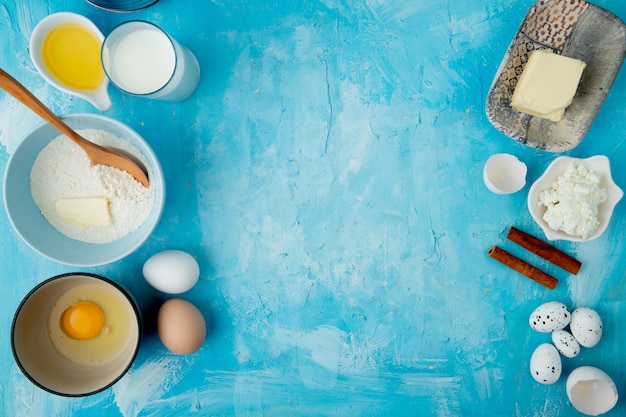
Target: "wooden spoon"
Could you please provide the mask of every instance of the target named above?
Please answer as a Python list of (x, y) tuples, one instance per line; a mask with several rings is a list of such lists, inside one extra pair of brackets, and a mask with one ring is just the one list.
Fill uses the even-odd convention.
[(12, 95), (46, 121), (72, 140), (85, 151), (92, 165), (99, 164), (114, 167), (129, 173), (139, 182), (146, 187), (150, 186), (147, 174), (142, 167), (127, 157), (121, 154), (96, 144), (82, 137), (72, 129), (39, 100), (25, 87), (5, 71), (0, 68), (0, 87)]

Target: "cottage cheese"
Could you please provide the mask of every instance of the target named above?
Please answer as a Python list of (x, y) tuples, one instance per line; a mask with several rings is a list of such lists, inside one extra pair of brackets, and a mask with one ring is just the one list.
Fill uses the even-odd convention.
[(540, 192), (538, 205), (543, 205), (547, 207), (543, 218), (551, 229), (556, 231), (560, 230), (570, 235), (586, 238), (593, 234), (599, 226), (598, 215), (598, 205), (606, 201), (608, 196), (605, 188), (600, 187), (601, 175), (581, 164), (577, 165), (570, 163), (565, 172), (555, 180), (550, 188)]

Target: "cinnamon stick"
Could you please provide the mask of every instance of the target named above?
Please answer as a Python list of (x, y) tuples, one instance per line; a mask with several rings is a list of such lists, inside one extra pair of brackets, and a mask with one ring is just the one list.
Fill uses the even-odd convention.
[(516, 271), (520, 273), (551, 290), (555, 288), (558, 282), (557, 279), (535, 267), (500, 248), (496, 246), (494, 246), (487, 251), (489, 256)]
[(569, 272), (576, 275), (579, 271), (581, 267), (581, 262), (547, 243), (514, 227), (510, 227), (506, 237), (510, 240), (518, 244), (533, 253)]

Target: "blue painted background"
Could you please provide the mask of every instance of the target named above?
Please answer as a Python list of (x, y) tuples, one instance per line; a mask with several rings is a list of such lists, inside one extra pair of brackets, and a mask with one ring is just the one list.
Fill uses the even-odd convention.
[[(582, 243), (556, 242), (557, 246), (584, 262), (579, 276), (571, 276), (503, 239), (510, 224), (541, 237), (526, 208), (527, 189), (510, 196), (491, 195), (482, 182), (482, 165), (492, 153), (510, 152), (528, 164), (530, 185), (557, 155), (527, 148), (503, 136), (490, 125), (484, 114), (485, 96), (507, 46), (533, 1), (527, 0), (387, 0), (189, 1), (163, 0), (145, 11), (120, 15), (101, 11), (80, 0), (0, 1), (0, 66), (15, 76), (57, 113), (97, 112), (90, 104), (50, 88), (36, 72), (28, 54), (29, 34), (40, 19), (57, 11), (73, 11), (89, 17), (106, 35), (119, 22), (139, 18), (159, 25), (194, 52), (203, 70), (199, 88), (189, 101), (173, 104), (132, 97), (110, 88), (113, 106), (106, 114), (127, 124), (146, 137), (161, 160), (167, 180), (168, 197), (163, 218), (151, 239), (130, 257), (107, 266), (84, 269), (110, 277), (128, 288), (141, 304), (148, 329), (139, 356), (129, 373), (112, 388), (86, 399), (67, 399), (48, 394), (32, 386), (13, 362), (9, 341), (11, 319), (20, 300), (35, 285), (49, 276), (76, 270), (38, 256), (15, 235), (5, 214), (0, 215), (0, 414), (10, 416), (195, 416), (578, 416), (565, 395), (565, 376), (579, 364), (598, 366), (614, 378), (622, 397), (626, 398), (625, 354), (624, 245), (625, 204), (619, 203), (608, 231), (597, 241)], [(198, 258), (202, 279), (183, 297), (198, 306), (209, 323), (208, 338), (199, 352), (188, 356), (174, 356), (163, 347), (154, 332), (155, 312), (167, 296), (150, 288), (141, 275), (142, 264), (150, 255), (165, 249), (183, 249)], [(605, 323), (601, 344), (564, 363), (563, 377), (553, 386), (538, 385), (528, 373), (529, 360), (534, 348), (549, 337), (529, 330), (528, 314), (541, 303), (553, 300), (597, 309)], [(612, 159), (615, 182), (625, 188), (626, 79), (622, 71), (585, 140), (567, 155), (582, 157), (605, 153)], [(3, 170), (14, 147), (40, 119), (8, 95), (0, 93), (0, 166)], [(561, 280), (552, 292), (492, 261), (485, 253), (494, 243), (524, 257)], [(626, 20), (626, 3), (616, 0), (598, 0), (598, 4)], [(626, 415), (626, 404), (622, 398), (609, 416)]]

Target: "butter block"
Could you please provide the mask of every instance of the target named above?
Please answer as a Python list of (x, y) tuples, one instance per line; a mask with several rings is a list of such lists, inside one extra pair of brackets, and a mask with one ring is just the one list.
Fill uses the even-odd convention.
[(111, 218), (108, 199), (103, 197), (88, 197), (86, 198), (60, 198), (55, 201), (55, 205), (57, 212), (63, 220), (71, 224), (79, 225), (84, 227), (91, 226), (105, 226), (111, 224)]
[(511, 100), (511, 106), (521, 112), (534, 116), (557, 122), (562, 119), (565, 109), (570, 105), (578, 87), (584, 69), (586, 65), (583, 61), (555, 54), (550, 50), (537, 50), (532, 53), (519, 79)]

